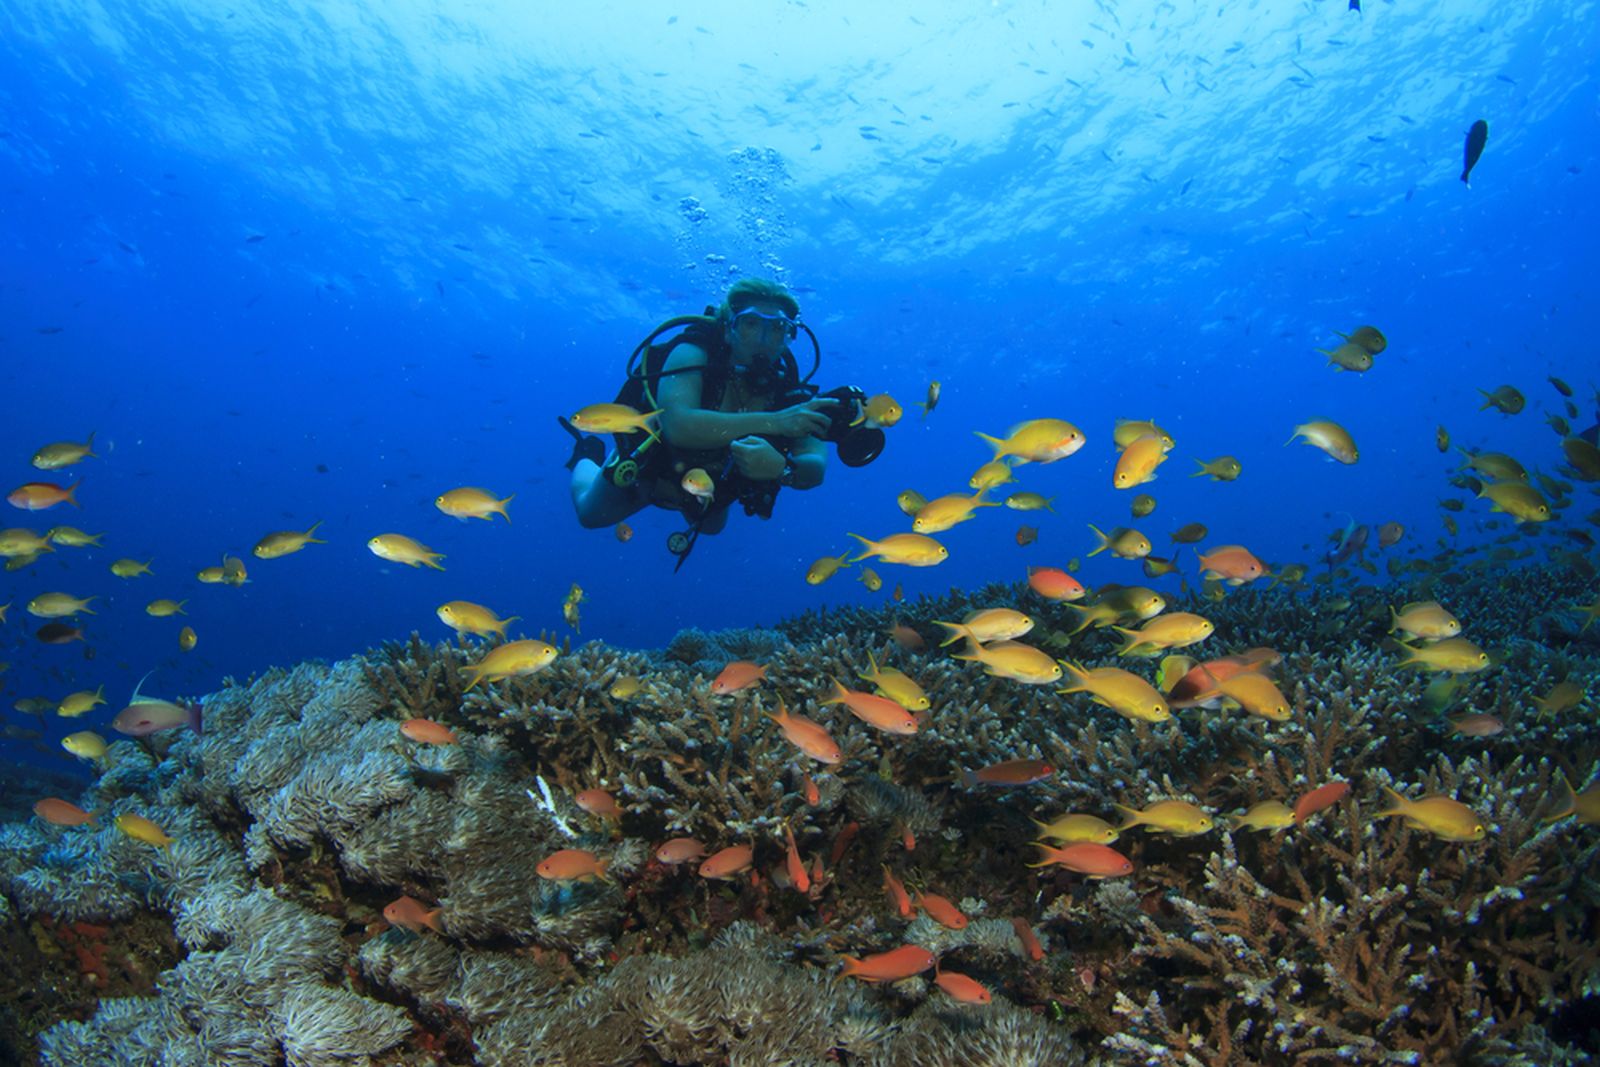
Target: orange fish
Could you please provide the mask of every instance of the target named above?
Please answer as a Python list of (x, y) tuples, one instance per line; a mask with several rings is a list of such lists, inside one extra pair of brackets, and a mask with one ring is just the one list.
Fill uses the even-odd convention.
[(988, 989), (970, 977), (954, 972), (944, 971), (936, 969), (935, 983), (948, 995), (961, 1003), (984, 1004), (990, 1003), (992, 998)]
[(591, 814), (607, 818), (620, 819), (622, 812), (614, 797), (603, 788), (593, 788), (576, 793), (574, 799), (579, 808)]
[(1351, 792), (1349, 783), (1344, 781), (1333, 781), (1310, 791), (1297, 800), (1293, 807), (1294, 820), (1298, 824), (1302, 824), (1313, 815), (1335, 804)]
[(1037, 962), (1043, 958), (1045, 954), (1043, 947), (1030, 925), (1023, 919), (1019, 917), (1014, 917), (1011, 921), (1026, 954), (1029, 960)]
[(739, 660), (728, 663), (712, 682), (711, 692), (716, 695), (727, 695), (756, 685), (767, 677), (767, 667), (748, 661)]
[(556, 881), (588, 880), (605, 877), (609, 861), (600, 858), (590, 851), (578, 849), (562, 849), (550, 855), (537, 865), (536, 872), (540, 878)]
[(1170, 707), (1176, 709), (1206, 704), (1215, 705), (1222, 695), (1219, 691), (1221, 684), (1241, 674), (1266, 671), (1265, 663), (1242, 656), (1229, 656), (1197, 664), (1184, 673), (1166, 693)]
[(655, 850), (654, 857), (660, 862), (670, 866), (702, 859), (706, 854), (705, 846), (693, 838), (682, 837), (666, 841)]
[(424, 744), (445, 745), (458, 743), (458, 736), (448, 728), (430, 720), (419, 718), (413, 718), (401, 724), (400, 731), (408, 739)]
[(1015, 759), (992, 764), (973, 772), (963, 772), (964, 783), (969, 789), (979, 785), (1008, 786), (1026, 786), (1042, 781), (1055, 773), (1055, 768), (1046, 762), (1030, 759)]
[(441, 908), (437, 907), (430, 909), (424, 904), (408, 895), (402, 895), (383, 909), (383, 917), (392, 925), (401, 926), (417, 934), (421, 934), (424, 927), (431, 929), (438, 933), (444, 933), (440, 920)]
[(633, 536), (633, 529), (627, 522), (620, 522), (616, 524), (614, 532), (617, 539), (620, 543), (625, 543), (631, 540)]
[(792, 885), (799, 893), (809, 893), (811, 886), (811, 881), (806, 868), (800, 857), (791, 827), (785, 825), (785, 831), (787, 848), (786, 859), (786, 872)]
[(842, 827), (832, 847), (830, 855), (830, 864), (836, 868), (839, 864), (840, 860), (851, 842), (859, 831), (861, 825), (856, 821), (852, 820)]
[(885, 890), (889, 895), (898, 915), (903, 918), (910, 918), (914, 916), (915, 912), (911, 899), (903, 884), (894, 875), (885, 864), (883, 868)]
[(821, 705), (842, 704), (859, 719), (880, 730), (893, 734), (908, 735), (917, 733), (917, 723), (915, 717), (901, 705), (892, 700), (864, 692), (846, 689), (837, 679), (833, 679), (835, 690), (833, 698), (821, 701)]
[(1203, 574), (1209, 578), (1218, 578), (1230, 585), (1240, 585), (1267, 574), (1266, 565), (1242, 545), (1224, 545), (1214, 549), (1209, 553), (1197, 555)]
[(905, 945), (891, 951), (861, 958), (844, 955), (845, 966), (840, 973), (840, 977), (854, 977), (867, 982), (896, 981), (919, 974), (935, 966), (937, 957), (926, 949), (915, 945)]
[(750, 869), (753, 863), (753, 845), (736, 845), (724, 848), (703, 861), (698, 869), (698, 873), (704, 878), (724, 880)]
[(1029, 567), (1028, 572), (1028, 584), (1033, 591), (1040, 596), (1053, 601), (1074, 601), (1086, 596), (1085, 586), (1061, 569), (1050, 567)]
[(887, 633), (900, 648), (906, 651), (922, 651), (926, 646), (924, 639), (916, 630), (904, 624), (896, 623)]
[(919, 893), (915, 903), (931, 918), (949, 929), (960, 930), (968, 926), (968, 920), (958, 907), (946, 898), (937, 894)]
[(1059, 848), (1041, 843), (1035, 843), (1041, 854), (1040, 862), (1027, 865), (1033, 868), (1055, 863), (1093, 879), (1130, 875), (1134, 869), (1131, 860), (1119, 852), (1101, 844), (1084, 842), (1071, 844)]
[(69, 802), (55, 797), (46, 797), (33, 804), (33, 812), (41, 819), (51, 824), (66, 827), (74, 827), (86, 824), (96, 818), (96, 814), (88, 812)]
[(17, 508), (32, 511), (45, 510), (64, 502), (69, 503), (76, 507), (80, 506), (74, 495), (75, 491), (81, 484), (81, 480), (65, 488), (51, 483), (27, 483), (12, 491), (7, 497), (7, 501)]
[(916, 845), (916, 838), (909, 824), (901, 822), (902, 840), (904, 849), (909, 852), (915, 851)]
[(790, 713), (780, 699), (777, 714), (763, 713), (778, 725), (785, 738), (807, 755), (825, 764), (836, 764), (842, 761), (843, 755), (838, 745), (824, 727), (804, 716)]

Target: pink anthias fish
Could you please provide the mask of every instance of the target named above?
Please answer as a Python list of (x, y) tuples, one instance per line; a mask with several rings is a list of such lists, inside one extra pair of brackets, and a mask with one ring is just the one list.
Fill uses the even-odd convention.
[(143, 696), (140, 691), (143, 683), (151, 675), (147, 673), (133, 692), (128, 705), (114, 717), (111, 724), (113, 729), (126, 736), (141, 737), (165, 730), (187, 727), (199, 735), (202, 731), (202, 709), (200, 703), (184, 704)]

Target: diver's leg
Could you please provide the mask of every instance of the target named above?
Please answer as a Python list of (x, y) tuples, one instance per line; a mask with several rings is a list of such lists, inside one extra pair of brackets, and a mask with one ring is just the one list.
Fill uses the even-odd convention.
[(601, 466), (590, 459), (580, 458), (573, 466), (571, 488), (573, 503), (579, 521), (585, 528), (596, 529), (614, 525), (639, 511), (647, 503), (644, 494), (633, 489), (621, 489), (603, 476)]
[(700, 534), (713, 535), (719, 533), (725, 526), (729, 512), (729, 506), (724, 506), (707, 514), (699, 523), (699, 530)]

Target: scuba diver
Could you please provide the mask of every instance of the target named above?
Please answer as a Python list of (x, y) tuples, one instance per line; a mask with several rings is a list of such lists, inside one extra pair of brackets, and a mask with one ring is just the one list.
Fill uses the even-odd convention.
[[(572, 498), (579, 522), (588, 529), (615, 525), (650, 504), (684, 513), (690, 527), (668, 539), (681, 568), (699, 535), (720, 532), (734, 502), (748, 513), (768, 519), (780, 488), (811, 489), (822, 483), (827, 460), (825, 442), (833, 442), (846, 466), (862, 466), (882, 452), (883, 431), (859, 424), (865, 393), (850, 386), (821, 394), (809, 381), (820, 365), (820, 345), (799, 316), (799, 304), (784, 286), (764, 280), (743, 278), (731, 287), (720, 308), (707, 308), (704, 316), (681, 316), (662, 324), (634, 348), (617, 402), (644, 412), (659, 411), (659, 438), (642, 430), (614, 435), (616, 446), (608, 458), (602, 439), (582, 434), (564, 417), (557, 420), (576, 440), (570, 460)], [(802, 378), (789, 345), (804, 330), (815, 352), (811, 370)], [(681, 331), (658, 344), (655, 339), (681, 327)]]

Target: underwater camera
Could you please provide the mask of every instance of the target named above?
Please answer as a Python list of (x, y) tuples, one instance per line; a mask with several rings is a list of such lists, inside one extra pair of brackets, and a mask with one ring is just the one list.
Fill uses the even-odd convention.
[(821, 438), (834, 444), (840, 461), (848, 467), (857, 468), (872, 462), (882, 453), (887, 438), (881, 429), (864, 425), (850, 425), (860, 416), (867, 398), (863, 390), (853, 386), (842, 386), (816, 395), (823, 398), (831, 398), (840, 401), (828, 411), (829, 425)]

